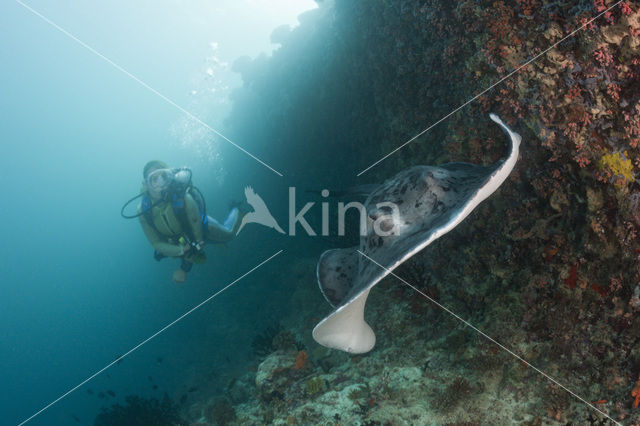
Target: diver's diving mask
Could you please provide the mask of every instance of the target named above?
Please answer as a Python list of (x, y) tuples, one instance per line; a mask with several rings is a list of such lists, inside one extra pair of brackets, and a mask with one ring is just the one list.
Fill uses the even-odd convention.
[(155, 191), (161, 191), (167, 188), (173, 180), (174, 174), (171, 169), (157, 169), (150, 173), (149, 174), (146, 179), (146, 182), (149, 188)]

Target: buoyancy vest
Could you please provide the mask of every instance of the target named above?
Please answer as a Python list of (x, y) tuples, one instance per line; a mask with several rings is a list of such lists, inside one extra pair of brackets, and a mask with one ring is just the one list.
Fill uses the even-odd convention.
[(187, 192), (193, 198), (196, 203), (198, 208), (203, 229), (206, 231), (207, 217), (203, 210), (203, 202), (198, 192), (192, 192), (187, 190), (184, 195), (172, 194), (167, 199), (153, 205), (147, 193), (142, 196), (141, 209), (148, 224), (154, 228), (157, 232), (171, 240), (176, 241), (181, 237), (185, 237), (190, 241), (194, 241), (194, 237), (188, 220), (184, 197)]

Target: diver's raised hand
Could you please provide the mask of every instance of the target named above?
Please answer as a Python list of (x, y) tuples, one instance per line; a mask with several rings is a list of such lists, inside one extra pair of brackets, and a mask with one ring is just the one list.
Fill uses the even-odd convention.
[(183, 255), (189, 251), (190, 251), (191, 247), (191, 245), (189, 244), (181, 244), (182, 252), (181, 256), (182, 255)]
[(174, 283), (180, 284), (185, 282), (186, 280), (186, 273), (183, 269), (179, 269), (173, 272), (173, 279)]

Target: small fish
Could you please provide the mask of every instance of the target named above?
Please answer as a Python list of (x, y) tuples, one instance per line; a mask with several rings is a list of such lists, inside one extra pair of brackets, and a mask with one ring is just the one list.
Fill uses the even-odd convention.
[(180, 403), (183, 404), (185, 403), (188, 397), (187, 393), (186, 395), (185, 393), (180, 399)]
[(157, 363), (160, 364), (163, 362), (163, 358), (161, 357), (157, 357)]
[(75, 422), (80, 423), (80, 419), (75, 415), (72, 414), (71, 416), (74, 420)]
[(100, 399), (104, 399), (105, 397), (105, 396), (104, 392), (100, 392), (99, 391), (98, 396)]
[(107, 394), (112, 397), (115, 397), (116, 395), (112, 390), (108, 390), (107, 392), (106, 390), (106, 394)]
[(95, 392), (91, 389), (87, 389), (87, 393), (90, 395), (93, 395), (94, 393)]
[(197, 391), (199, 389), (196, 387), (192, 387), (188, 389), (188, 393), (192, 393)]
[(154, 381), (153, 380), (151, 376), (148, 376), (148, 380), (150, 381)]
[(227, 356), (225, 356), (226, 361), (229, 363), (231, 363), (231, 361), (229, 357)]
[(123, 358), (123, 355), (120, 355), (115, 358), (116, 362), (116, 365), (118, 365), (122, 362)]
[(159, 389), (158, 388), (158, 385), (155, 384), (151, 387), (155, 390)]

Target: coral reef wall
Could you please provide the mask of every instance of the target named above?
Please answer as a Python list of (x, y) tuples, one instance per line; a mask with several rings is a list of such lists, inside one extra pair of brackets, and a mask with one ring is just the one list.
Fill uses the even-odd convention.
[[(277, 34), (282, 47), (270, 58), (240, 61), (235, 65), (246, 83), (235, 95), (234, 111), (228, 123), (240, 140), (250, 140), (258, 148), (266, 145), (286, 158), (297, 176), (325, 176), (325, 185), (358, 181), (354, 175), (434, 123), (435, 127), (360, 177), (360, 182), (376, 182), (409, 165), (459, 161), (490, 163), (504, 155), (505, 138), (488, 119), (488, 112), (496, 112), (523, 136), (521, 162), (498, 194), (483, 204), (468, 221), (399, 270), (399, 274), (536, 365), (562, 379), (563, 383), (615, 418), (639, 422), (638, 405), (640, 366), (640, 97), (640, 4), (631, 1), (619, 2), (600, 0), (570, 2), (539, 0), (493, 1), (340, 1), (319, 3), (321, 8), (306, 15), (297, 29)], [(388, 294), (389, 298), (408, 299), (413, 316), (442, 322), (444, 315), (410, 291)], [(577, 401), (558, 396), (540, 402), (549, 419), (569, 421), (568, 407)], [(549, 382), (543, 390), (549, 396), (563, 393)]]

